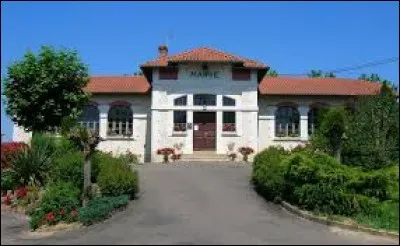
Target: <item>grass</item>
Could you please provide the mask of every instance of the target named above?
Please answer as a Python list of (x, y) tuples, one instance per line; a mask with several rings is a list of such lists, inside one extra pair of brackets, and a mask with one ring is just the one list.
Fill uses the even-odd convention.
[(399, 201), (388, 201), (386, 202), (382, 202), (376, 210), (370, 214), (359, 214), (354, 217), (355, 221), (359, 223), (375, 229), (383, 229), (385, 230), (399, 232)]

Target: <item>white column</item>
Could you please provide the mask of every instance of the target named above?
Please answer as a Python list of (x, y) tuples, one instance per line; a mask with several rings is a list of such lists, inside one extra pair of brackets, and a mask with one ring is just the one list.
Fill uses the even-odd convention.
[(224, 97), (220, 94), (216, 95), (216, 106), (219, 108), (223, 106), (222, 97)]
[(99, 107), (98, 105), (100, 115), (99, 116), (99, 136), (102, 138), (106, 138), (107, 134), (108, 118), (109, 105), (100, 105)]
[[(224, 152), (224, 146), (222, 146), (221, 136), (222, 134), (222, 111), (220, 110), (219, 109), (216, 113), (216, 149), (218, 154), (223, 154)], [(218, 101), (217, 103), (218, 106)], [(218, 96), (217, 99), (218, 100)]]
[(187, 105), (189, 106), (193, 106), (194, 103), (193, 99), (194, 100), (193, 94), (188, 94), (187, 97)]
[(192, 129), (187, 129), (186, 143), (184, 149), (186, 150), (186, 154), (189, 154), (193, 153), (193, 130), (194, 126), (193, 121), (193, 110), (187, 110), (187, 123), (191, 123), (192, 125)]
[(308, 116), (309, 106), (307, 105), (303, 105), (298, 108), (300, 115), (300, 134), (301, 140), (306, 141), (307, 141), (309, 137), (308, 134)]
[[(267, 106), (266, 115), (267, 125), (269, 130), (268, 133), (267, 137), (271, 139), (269, 140), (273, 140), (275, 137), (275, 113), (277, 109), (277, 107), (275, 106)], [(262, 137), (264, 136), (259, 136)]]

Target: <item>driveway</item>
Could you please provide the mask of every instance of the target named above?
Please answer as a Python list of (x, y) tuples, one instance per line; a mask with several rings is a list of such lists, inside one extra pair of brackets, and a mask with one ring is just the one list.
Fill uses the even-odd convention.
[[(278, 206), (266, 202), (255, 193), (249, 183), (251, 167), (247, 164), (213, 163), (198, 163), (184, 164), (179, 163), (166, 165), (156, 164), (147, 164), (139, 167), (141, 192), (139, 200), (132, 202), (126, 211), (117, 214), (105, 222), (79, 231), (63, 233), (55, 236), (39, 240), (26, 240), (18, 239), (11, 243), (32, 244), (395, 244), (399, 242), (390, 239), (338, 229), (301, 219), (283, 210)], [(12, 241), (4, 241), (2, 232), (2, 244)]]

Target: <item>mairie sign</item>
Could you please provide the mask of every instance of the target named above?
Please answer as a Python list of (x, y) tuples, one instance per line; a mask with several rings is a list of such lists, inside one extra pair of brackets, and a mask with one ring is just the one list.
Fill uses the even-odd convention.
[(219, 71), (200, 70), (192, 70), (190, 71), (189, 72), (189, 77), (191, 78), (195, 78), (212, 79), (220, 79), (221, 77), (221, 72)]

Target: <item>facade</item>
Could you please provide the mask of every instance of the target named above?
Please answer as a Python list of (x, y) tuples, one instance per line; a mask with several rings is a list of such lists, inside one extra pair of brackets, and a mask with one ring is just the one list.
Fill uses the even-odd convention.
[[(355, 97), (379, 93), (379, 84), (349, 79), (327, 78), (303, 78), (265, 77), (269, 67), (262, 63), (210, 48), (199, 48), (168, 56), (167, 46), (159, 46), (159, 57), (141, 65), (143, 76), (114, 76), (92, 77), (86, 89), (92, 93), (92, 101), (86, 108), (79, 121), (84, 125), (98, 132), (106, 141), (101, 142), (98, 148), (104, 151), (111, 151), (116, 154), (122, 153), (128, 150), (141, 156), (141, 161), (161, 162), (161, 157), (156, 154), (158, 149), (180, 145), (184, 154), (191, 154), (196, 151), (214, 151), (218, 154), (227, 154), (228, 145), (233, 145), (235, 150), (241, 147), (252, 147), (256, 152), (272, 145), (280, 145), (288, 149), (307, 141), (318, 125), (317, 119), (318, 109), (325, 107), (350, 104)], [(24, 132), (20, 127), (14, 126), (13, 141), (29, 141), (31, 134)]]

